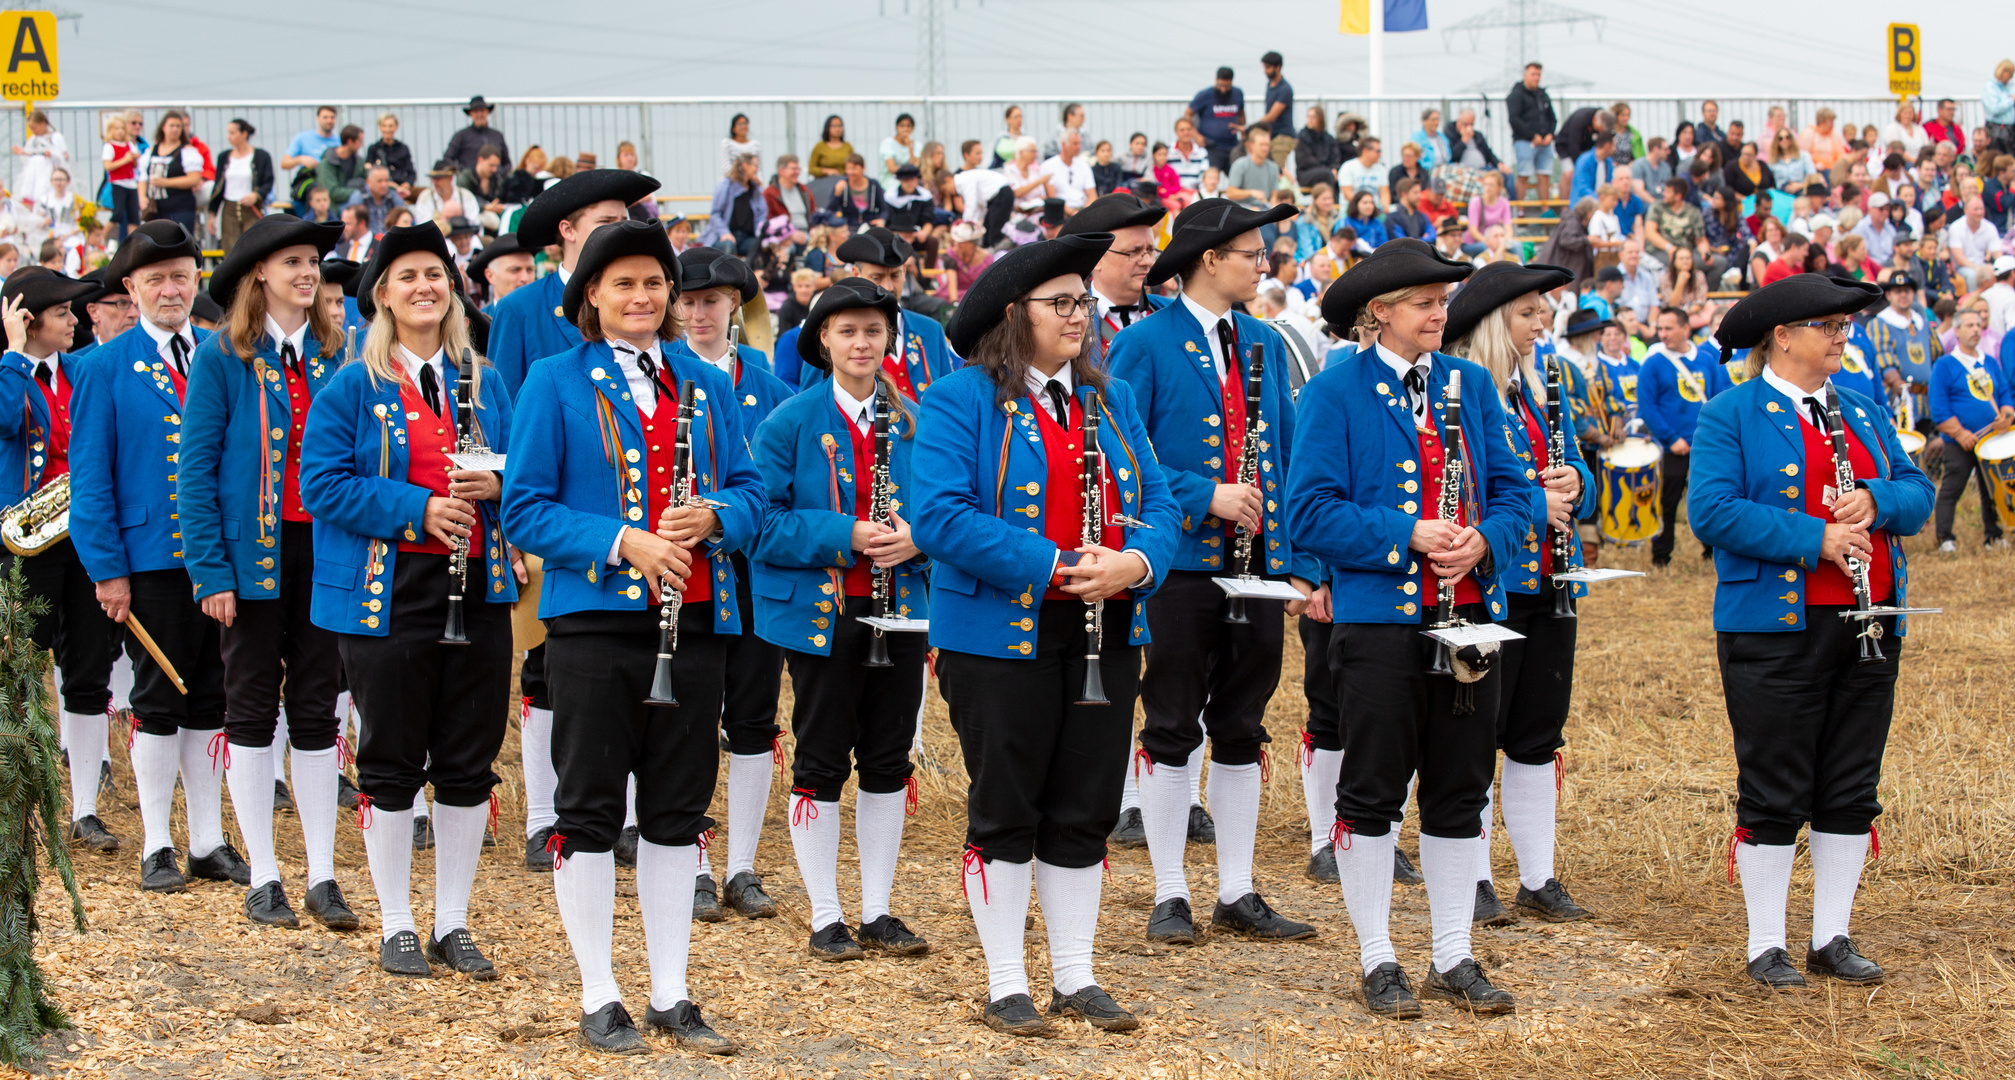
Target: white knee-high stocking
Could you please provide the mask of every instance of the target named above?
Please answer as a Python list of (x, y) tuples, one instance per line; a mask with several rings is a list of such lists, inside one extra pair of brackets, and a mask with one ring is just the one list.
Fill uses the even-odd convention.
[[(615, 891), (615, 866), (613, 852), (577, 853), (557, 859), (552, 877), (556, 903), (582, 979), (581, 1011), (591, 1014), (609, 1003), (622, 1000), (612, 972), (612, 950)], [(639, 894), (641, 899), (645, 885), (640, 873)], [(690, 914), (690, 886), (685, 890)]]
[(273, 814), (275, 773), (271, 745), (260, 747), (234, 746), (226, 773), (231, 790), (234, 811), (246, 849), (244, 854), (250, 865), (250, 888), (255, 889), (279, 879), (274, 840)]

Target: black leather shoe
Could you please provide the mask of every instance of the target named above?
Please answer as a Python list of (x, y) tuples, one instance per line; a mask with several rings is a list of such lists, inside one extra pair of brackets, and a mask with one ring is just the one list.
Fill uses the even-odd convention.
[(719, 901), (715, 882), (708, 873), (696, 876), (693, 903), (693, 918), (698, 921), (709, 923), (720, 923), (725, 917)]
[(413, 822), (413, 846), (416, 851), (431, 849), (436, 845), (430, 817), (414, 817)]
[(358, 804), (358, 797), (360, 793), (347, 774), (339, 772), (337, 800), (340, 807), (347, 809), (355, 809)]
[(593, 1013), (582, 1013), (580, 1022), (579, 1035), (581, 1043), (590, 1049), (602, 1053), (620, 1055), (638, 1055), (650, 1053), (650, 1047), (641, 1036), (623, 1004), (619, 1001), (609, 1003)]
[(1363, 997), (1369, 1011), (1376, 1015), (1405, 1020), (1417, 1019), (1421, 1014), (1420, 1005), (1412, 990), (1404, 970), (1396, 962), (1386, 962), (1377, 966), (1362, 978)]
[(275, 881), (247, 891), (243, 903), (243, 910), (248, 919), (257, 924), (295, 929), (299, 928), (299, 921), (289, 904), (281, 884)]
[(317, 883), (310, 887), (304, 899), (304, 907), (326, 929), (338, 931), (356, 930), (360, 924), (357, 916), (347, 904), (337, 883), (333, 879)]
[(296, 807), (286, 783), (282, 780), (275, 779), (274, 811), (295, 812)]
[(990, 1001), (982, 1013), (982, 1021), (988, 1027), (1001, 1033), (1025, 1037), (1047, 1036), (1053, 1034), (1053, 1028), (1037, 1011), (1031, 998), (1026, 994), (1012, 994), (997, 1001)]
[(910, 931), (900, 918), (885, 914), (875, 920), (861, 925), (859, 929), (859, 939), (863, 946), (898, 956), (916, 956), (928, 954), (931, 948), (928, 942)]
[(1140, 1022), (1136, 1016), (1119, 1005), (1101, 988), (1094, 984), (1065, 995), (1054, 990), (1049, 1012), (1052, 1016), (1078, 1016), (1092, 1026), (1108, 1031), (1131, 1031), (1139, 1028)]
[(1308, 924), (1286, 919), (1273, 910), (1256, 892), (1246, 894), (1228, 905), (1220, 901), (1214, 907), (1212, 918), (1212, 931), (1236, 933), (1252, 939), (1283, 941), (1302, 940), (1316, 936), (1316, 929)]
[(1594, 915), (1575, 903), (1558, 880), (1550, 878), (1537, 892), (1530, 890), (1521, 885), (1515, 896), (1514, 905), (1532, 913), (1549, 922), (1567, 922), (1593, 919)]
[(1495, 892), (1493, 882), (1481, 879), (1477, 884), (1475, 901), (1472, 917), (1473, 924), (1488, 927), (1500, 927), (1514, 924), (1517, 920), (1515, 916), (1505, 909)]
[(1305, 876), (1312, 881), (1327, 884), (1336, 884), (1341, 880), (1333, 844), (1325, 844), (1322, 848), (1311, 855), (1305, 871)]
[(762, 880), (751, 871), (743, 871), (730, 878), (725, 885), (723, 900), (726, 906), (747, 918), (757, 919), (774, 917), (777, 913), (776, 905), (764, 890)]
[(665, 1012), (646, 1007), (646, 1024), (671, 1036), (678, 1046), (711, 1055), (732, 1055), (738, 1048), (734, 1041), (715, 1032), (704, 1020), (697, 1006), (690, 1001), (681, 1001)]
[(1192, 805), (1189, 812), (1187, 841), (1193, 843), (1214, 845), (1216, 840), (1214, 820), (1205, 808), (1199, 805)]
[(479, 951), (470, 933), (463, 927), (449, 931), (445, 939), (429, 939), (426, 949), (426, 959), (441, 964), (460, 974), (466, 974), (476, 981), (496, 980), (498, 973), (494, 964)]
[(1480, 1015), (1495, 1015), (1514, 1012), (1515, 1000), (1511, 994), (1493, 986), (1473, 959), (1464, 959), (1447, 973), (1437, 972), (1431, 964), (1425, 992), (1429, 997), (1447, 1001)]
[(634, 868), (636, 864), (637, 853), (640, 840), (640, 831), (638, 827), (632, 826), (623, 829), (616, 840), (613, 847), (614, 859), (618, 865)]
[(1806, 981), (1793, 966), (1788, 952), (1782, 948), (1772, 948), (1748, 962), (1746, 969), (1748, 976), (1757, 982), (1773, 989), (1801, 988), (1807, 986)]
[(110, 853), (116, 851), (120, 843), (119, 839), (108, 831), (98, 817), (94, 814), (79, 818), (71, 823), (68, 833), (69, 839), (80, 846), (101, 853)]
[(1851, 984), (1877, 984), (1884, 981), (1885, 974), (1882, 968), (1862, 955), (1849, 937), (1841, 935), (1833, 938), (1824, 948), (1817, 950), (1808, 949), (1806, 960), (1807, 971), (1816, 975), (1822, 975)]
[(170, 893), (183, 891), (187, 885), (187, 880), (179, 867), (176, 850), (171, 847), (163, 847), (145, 857), (141, 865), (141, 886), (144, 891)]
[(1395, 846), (1393, 879), (1396, 883), (1416, 886), (1425, 884), (1425, 879), (1405, 853)]
[(525, 841), (524, 866), (527, 871), (536, 872), (550, 872), (554, 869), (552, 853), (547, 850), (547, 844), (556, 830), (551, 825), (537, 830)]
[(1109, 838), (1109, 842), (1120, 847), (1137, 848), (1146, 846), (1144, 827), (1140, 810), (1136, 808), (1130, 808), (1123, 811), (1119, 820)]
[(188, 861), (188, 877), (220, 881), (230, 881), (242, 886), (249, 886), (250, 867), (229, 843), (224, 843), (207, 855), (201, 857), (191, 856)]
[(865, 957), (865, 951), (855, 939), (848, 925), (842, 919), (813, 932), (808, 942), (808, 952), (813, 958), (834, 962), (856, 960)]
[(1176, 897), (1157, 904), (1151, 914), (1145, 933), (1147, 941), (1166, 944), (1191, 945), (1195, 944), (1195, 927), (1190, 904), (1187, 899)]
[(379, 963), (381, 970), (393, 975), (405, 977), (431, 977), (431, 968), (422, 952), (421, 944), (415, 932), (402, 930), (381, 942)]

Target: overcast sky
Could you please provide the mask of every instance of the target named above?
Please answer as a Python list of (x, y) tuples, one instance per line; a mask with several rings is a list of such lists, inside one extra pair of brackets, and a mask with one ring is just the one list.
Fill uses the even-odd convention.
[[(603, 3), (542, 0), (342, 0), (338, 3), (280, 5), (208, 0), (68, 0), (84, 18), (59, 32), (64, 101), (141, 101), (424, 98), (468, 96), (717, 96), (917, 93), (916, 0), (629, 0)], [(1886, 94), (1884, 26), (1897, 17), (1916, 17), (1923, 29), (1926, 95), (1976, 95), (1997, 60), (2014, 51), (2005, 20), (1983, 27), (1987, 1), (1928, 7), (1870, 0), (1777, 4), (1740, 0), (1561, 0), (1606, 19), (1599, 41), (1593, 24), (1540, 27), (1538, 51), (1555, 77), (1580, 76), (1605, 93), (1853, 96)], [(1218, 63), (1232, 64), (1249, 92), (1262, 83), (1256, 57), (1271, 47), (1286, 55), (1288, 76), (1302, 95), (1364, 93), (1366, 39), (1337, 34), (1337, 0), (944, 0), (951, 95), (1186, 95), (1206, 84)], [(1496, 6), (1491, 0), (1428, 0), (1430, 31), (1387, 36), (1388, 94), (1450, 94), (1497, 74), (1507, 61), (1504, 31), (1445, 41), (1441, 30)]]

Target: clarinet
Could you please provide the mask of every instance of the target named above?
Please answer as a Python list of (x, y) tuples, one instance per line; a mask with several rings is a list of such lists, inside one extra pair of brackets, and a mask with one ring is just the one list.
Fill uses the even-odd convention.
[[(872, 471), (869, 520), (893, 526), (890, 513), (891, 462), (890, 406), (886, 385), (878, 376), (873, 418), (874, 461)], [(875, 566), (872, 572), (873, 579), (871, 612), (874, 618), (888, 617), (893, 568)], [(869, 652), (862, 666), (881, 668), (892, 666), (884, 629), (873, 626)]]
[[(660, 579), (660, 639), (653, 679), (645, 704), (675, 708), (679, 706), (673, 687), (673, 663), (678, 641), (678, 621), (682, 606), (682, 596), (667, 572)], [(695, 395), (695, 381), (682, 380), (676, 417), (673, 470), (670, 482), (670, 506), (688, 505), (691, 501), (689, 490), (694, 471), (691, 435)]]
[[(465, 645), (470, 643), (466, 634), (464, 605), (469, 579), (468, 564), (473, 535), (458, 538), (451, 556), (450, 571), (452, 591), (449, 597), (445, 626), (436, 644), (451, 645)], [(470, 392), (474, 363), (471, 350), (465, 346), (462, 355), (461, 371), (456, 390), (457, 429), (456, 454), (469, 454), (480, 450), (474, 427)], [(474, 534), (481, 531), (481, 511), (477, 508)]]
[[(1262, 428), (1262, 383), (1264, 363), (1264, 345), (1256, 342), (1252, 347), (1251, 358), (1244, 382), (1245, 415), (1241, 453), (1237, 476), (1239, 485), (1252, 486), (1257, 482), (1260, 433)], [(1241, 523), (1236, 528), (1236, 555), (1240, 568), (1237, 576), (1242, 580), (1255, 580), (1251, 572), (1254, 532)], [(1227, 597), (1227, 610), (1220, 620), (1227, 624), (1244, 625), (1249, 623), (1244, 596), (1232, 595)]]
[[(1441, 425), (1441, 438), (1444, 461), (1437, 511), (1439, 519), (1453, 523), (1460, 517), (1464, 465), (1461, 452), (1460, 403), (1461, 370), (1450, 370)], [(1435, 628), (1444, 629), (1462, 624), (1454, 609), (1457, 578), (1438, 578), (1437, 610)], [(1450, 647), (1445, 643), (1438, 641), (1428, 674), (1453, 676)]]
[[(1097, 393), (1093, 391), (1087, 394), (1087, 406), (1083, 409), (1081, 468), (1082, 513), (1081, 540), (1086, 545), (1101, 545), (1107, 516), (1104, 494), (1105, 466), (1099, 440), (1101, 402)], [(1086, 661), (1083, 685), (1076, 705), (1110, 705), (1103, 687), (1101, 665), (1103, 626), (1103, 602), (1087, 599), (1085, 603)]]
[[(1566, 459), (1566, 439), (1559, 360), (1557, 354), (1547, 358), (1547, 418), (1549, 429), (1548, 464), (1553, 467), (1564, 467)], [(1558, 576), (1562, 572), (1580, 568), (1572, 565), (1572, 536), (1568, 530), (1554, 529), (1552, 533), (1552, 561), (1555, 572), (1553, 582), (1554, 592), (1553, 619), (1577, 618), (1571, 582), (1561, 581)]]
[[(1836, 389), (1828, 383), (1824, 410), (1826, 426), (1834, 455), (1836, 500), (1844, 498), (1857, 487), (1847, 446), (1843, 419)], [(1878, 619), (1861, 619), (1859, 665), (1883, 664), (1886, 658), (1878, 642), (1884, 630)], [(1868, 564), (1864, 559), (1850, 558), (1856, 611), (1866, 611), (1873, 607)]]

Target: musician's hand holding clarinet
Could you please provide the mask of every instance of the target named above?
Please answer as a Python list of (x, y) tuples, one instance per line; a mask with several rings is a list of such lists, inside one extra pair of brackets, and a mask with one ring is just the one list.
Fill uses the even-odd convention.
[(453, 549), (459, 540), (470, 536), (476, 520), (473, 504), (459, 496), (430, 496), (423, 517), (423, 530)]
[(1579, 473), (1569, 465), (1547, 468), (1542, 474), (1546, 492), (1548, 519), (1551, 528), (1562, 533), (1573, 530), (1573, 508), (1582, 493)]
[(1118, 551), (1095, 544), (1079, 547), (1076, 553), (1082, 557), (1074, 564), (1059, 564), (1055, 574), (1062, 579), (1061, 589), (1088, 602), (1102, 601), (1139, 583), (1148, 573), (1146, 564), (1136, 553)]
[(853, 526), (851, 548), (868, 556), (876, 567), (886, 569), (909, 561), (917, 557), (919, 550), (912, 540), (910, 525), (898, 514), (890, 513), (896, 528), (877, 521), (857, 520)]
[(1444, 519), (1421, 519), (1414, 524), (1409, 547), (1426, 555), (1436, 575), (1441, 578), (1458, 579), (1475, 567), (1488, 553), (1488, 543), (1474, 527), (1460, 526)]
[(667, 538), (665, 525), (661, 521), (660, 532), (654, 533), (627, 526), (620, 536), (619, 554), (622, 559), (642, 572), (647, 580), (658, 581), (669, 574), (678, 589), (683, 590), (693, 558), (692, 550)]
[(1873, 546), (1868, 533), (1875, 520), (1876, 503), (1868, 488), (1858, 487), (1845, 496), (1835, 498), (1830, 506), (1836, 522), (1826, 524), (1821, 555), (1852, 578), (1854, 573), (1849, 559), (1865, 563), (1872, 556)]

